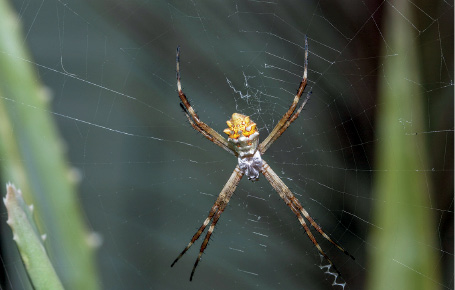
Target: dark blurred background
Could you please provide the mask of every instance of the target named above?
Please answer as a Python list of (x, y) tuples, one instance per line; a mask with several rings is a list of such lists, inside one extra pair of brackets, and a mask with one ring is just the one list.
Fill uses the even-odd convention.
[[(19, 1), (14, 3), (39, 78), (52, 94), (52, 113), (65, 143), (69, 162), (80, 174), (79, 197), (89, 228), (103, 237), (97, 255), (103, 289), (251, 289), (331, 289), (332, 277), (318, 267), (324, 263), (291, 212), (264, 179), (254, 184), (243, 179), (220, 220), (191, 284), (188, 280), (201, 240), (171, 269), (171, 263), (199, 227), (236, 164), (237, 160), (195, 132), (180, 109), (175, 80), (175, 48), (180, 45), (183, 88), (202, 120), (221, 133), (232, 112), (248, 114), (258, 125), (263, 139), (289, 106), (301, 79), (304, 60), (304, 34), (309, 38), (309, 89), (314, 94), (300, 117), (270, 149), (264, 157), (325, 231), (356, 257), (354, 262), (317, 236), (348, 284), (346, 289), (363, 289), (370, 269), (367, 253), (376, 243), (367, 236), (375, 225), (372, 212), (376, 204), (383, 202), (372, 194), (376, 158), (374, 150), (388, 140), (378, 139), (376, 127), (377, 114), (383, 103), (378, 97), (378, 83), (385, 78), (383, 62), (395, 53), (383, 31), (388, 9), (394, 11), (393, 1), (159, 1)], [(429, 211), (434, 221), (433, 235), (438, 243), (434, 245), (442, 278), (437, 287), (453, 290), (453, 1), (414, 1), (410, 11), (397, 11), (416, 34), (411, 46), (418, 49), (421, 77), (417, 84), (422, 91), (425, 131), (414, 133), (411, 120), (401, 120), (404, 134), (425, 134), (429, 159), (425, 177), (431, 186)], [(2, 259), (2, 289), (22, 289), (27, 283), (14, 273), (20, 262)], [(12, 239), (9, 229), (2, 223), (2, 247)], [(5, 219), (3, 207), (0, 214)]]

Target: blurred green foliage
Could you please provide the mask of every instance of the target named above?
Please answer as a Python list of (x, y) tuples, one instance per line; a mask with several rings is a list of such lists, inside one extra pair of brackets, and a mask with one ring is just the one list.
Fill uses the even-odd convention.
[[(49, 113), (49, 97), (41, 84), (33, 66), (29, 61), (22, 61), (31, 59), (24, 45), (24, 38), (19, 19), (6, 0), (0, 0), (0, 141), (0, 155), (2, 180), (13, 182), (24, 191), (24, 198), (28, 204), (33, 204), (40, 232), (48, 235), (45, 244), (54, 265), (66, 289), (98, 289), (99, 283), (93, 255), (93, 248), (89, 243), (89, 235), (80, 210), (76, 195), (75, 183), (62, 149), (62, 144), (54, 123)], [(28, 279), (23, 276), (23, 282)]]
[[(421, 87), (416, 84), (421, 83), (421, 70), (418, 46), (412, 44), (416, 41), (417, 33), (395, 9), (389, 8), (387, 12), (384, 34), (389, 47), (383, 46), (383, 55), (388, 55), (383, 64), (383, 77), (379, 78), (379, 103), (383, 104), (378, 112), (377, 137), (383, 141), (376, 151), (376, 162), (373, 195), (376, 202), (374, 206), (374, 224), (369, 241), (376, 245), (369, 250), (369, 272), (368, 289), (440, 289), (440, 270), (437, 263), (436, 238), (433, 234), (433, 229), (436, 225), (434, 216), (429, 211), (421, 209), (431, 208), (430, 199), (434, 195), (432, 183), (427, 177), (429, 153), (425, 134), (417, 134), (425, 130), (423, 122), (425, 99)], [(410, 1), (395, 1), (395, 8), (406, 15), (412, 15)]]
[(33, 218), (33, 207), (28, 206), (23, 199), (22, 193), (11, 184), (7, 184), (7, 193), (4, 202), (8, 212), (8, 218), (7, 222), (13, 232), (13, 238), (19, 249), (19, 251), (34, 289), (43, 290), (53, 289), (57, 290), (64, 289), (50, 261), (43, 244), (45, 236), (39, 234)]

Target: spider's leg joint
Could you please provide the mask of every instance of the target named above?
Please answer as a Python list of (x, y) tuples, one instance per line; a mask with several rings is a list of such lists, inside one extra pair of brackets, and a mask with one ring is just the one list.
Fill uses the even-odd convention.
[(180, 103), (180, 106), (183, 111), (184, 112), (188, 114), (188, 110), (186, 108), (183, 103)]

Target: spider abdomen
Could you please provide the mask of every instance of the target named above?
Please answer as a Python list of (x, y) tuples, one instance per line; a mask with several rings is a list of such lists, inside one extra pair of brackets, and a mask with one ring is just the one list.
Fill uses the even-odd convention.
[(238, 159), (238, 164), (240, 169), (244, 175), (248, 177), (249, 180), (253, 181), (257, 181), (259, 178), (259, 174), (262, 170), (263, 162), (261, 155), (259, 151), (256, 151), (253, 156), (243, 157), (244, 158), (240, 157)]

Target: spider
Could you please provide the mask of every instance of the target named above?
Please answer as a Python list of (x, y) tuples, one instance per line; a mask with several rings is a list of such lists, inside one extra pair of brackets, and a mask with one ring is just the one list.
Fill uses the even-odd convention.
[(283, 133), (299, 115), (311, 96), (311, 92), (307, 94), (300, 106), (296, 111), (297, 106), (307, 84), (308, 48), (307, 36), (305, 39), (305, 58), (303, 78), (291, 106), (264, 141), (259, 144), (259, 133), (254, 122), (247, 116), (235, 112), (227, 122), (228, 128), (222, 131), (228, 135), (227, 139), (200, 120), (182, 90), (180, 78), (180, 48), (177, 46), (176, 59), (176, 72), (178, 93), (181, 101), (180, 105), (192, 127), (209, 140), (238, 158), (238, 164), (220, 193), (204, 222), (194, 235), (189, 243), (171, 265), (172, 268), (201, 235), (210, 223), (209, 227), (190, 275), (190, 281), (192, 281), (195, 271), (218, 221), (241, 179), (245, 175), (252, 181), (257, 181), (261, 172), (296, 216), (303, 227), (306, 233), (319, 252), (329, 263), (340, 276), (340, 274), (330, 259), (322, 249), (305, 221), (304, 217), (309, 221), (310, 225), (326, 239), (340, 250), (353, 259), (355, 258), (329, 237), (302, 206), (300, 202), (262, 157), (266, 151)]

